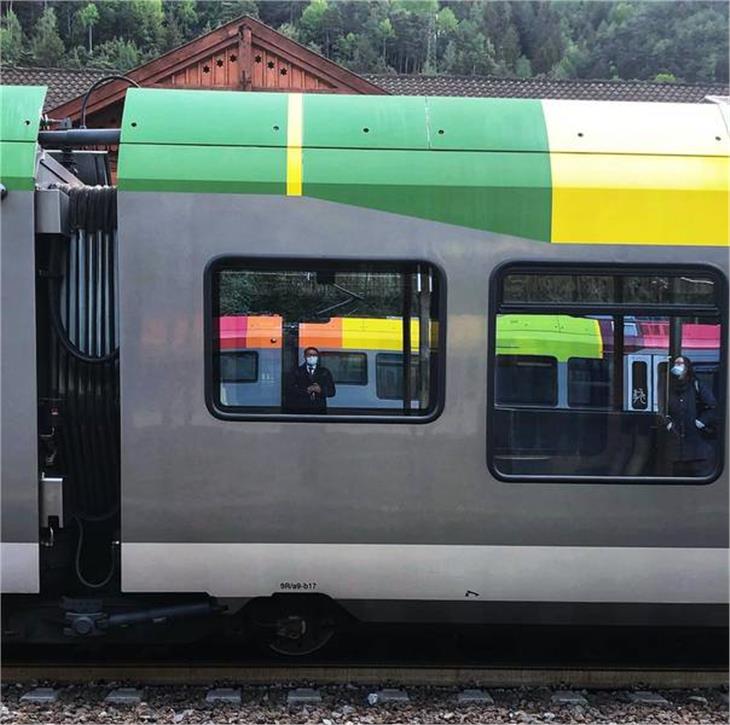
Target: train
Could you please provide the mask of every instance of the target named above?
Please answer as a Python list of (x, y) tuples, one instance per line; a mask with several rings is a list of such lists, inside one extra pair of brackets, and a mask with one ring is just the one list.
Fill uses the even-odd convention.
[[(214, 632), (245, 640), (252, 633), (281, 656), (313, 654), (352, 621), (505, 624), (728, 626), (727, 330), (729, 110), (723, 99), (684, 104), (129, 89), (119, 129), (50, 129), (41, 116), (46, 88), (2, 86), (0, 90), (0, 182), (2, 186), (2, 620), (4, 642), (195, 641)], [(669, 369), (678, 355), (691, 360), (695, 382), (682, 393), (713, 409), (690, 467), (679, 457), (669, 406), (674, 389)], [(119, 149), (116, 170), (109, 164), (109, 148)]]

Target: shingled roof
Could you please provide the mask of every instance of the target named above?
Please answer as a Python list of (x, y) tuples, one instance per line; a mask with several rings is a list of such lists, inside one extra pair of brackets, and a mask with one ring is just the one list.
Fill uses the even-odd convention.
[[(364, 78), (391, 94), (402, 95), (535, 98), (696, 103), (704, 100), (706, 96), (728, 96), (730, 92), (727, 85), (713, 84), (656, 83), (637, 81), (514, 79), (491, 77), (440, 75), (436, 76), (363, 74)], [(49, 87), (44, 110), (50, 110), (84, 93), (94, 81), (113, 72), (108, 70), (16, 67), (5, 66), (0, 69), (0, 83), (10, 85), (44, 85)]]
[(700, 84), (656, 83), (641, 81), (575, 80), (521, 79), (502, 78), (487, 76), (464, 76), (442, 75), (431, 76), (409, 75), (384, 75), (364, 74), (365, 78), (392, 94), (399, 95), (485, 97), (593, 100), (694, 103), (702, 102), (706, 96), (728, 96), (728, 84)]
[(88, 69), (79, 70), (60, 68), (18, 67), (3, 66), (0, 70), (0, 82), (4, 85), (34, 85), (47, 86), (48, 90), (45, 101), (44, 111), (47, 111), (60, 105), (64, 102), (85, 93), (95, 81), (114, 72), (110, 70)]

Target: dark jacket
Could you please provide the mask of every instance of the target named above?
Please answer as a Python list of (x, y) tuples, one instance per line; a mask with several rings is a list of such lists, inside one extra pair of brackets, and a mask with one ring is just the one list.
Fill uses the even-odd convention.
[(709, 387), (696, 378), (683, 381), (672, 380), (668, 392), (668, 415), (672, 423), (670, 439), (671, 443), (670, 456), (673, 461), (690, 461), (707, 460), (713, 456), (712, 446), (695, 424), (696, 419), (700, 421), (709, 429), (716, 425), (717, 404), (713, 394)]
[[(292, 372), (287, 386), (286, 407), (290, 412), (309, 413), (325, 413), (327, 409), (326, 399), (335, 395), (336, 391), (331, 372), (326, 368), (320, 365), (315, 368), (312, 376), (308, 371), (306, 363), (301, 365)], [(321, 393), (308, 393), (306, 389), (315, 383), (321, 387)]]

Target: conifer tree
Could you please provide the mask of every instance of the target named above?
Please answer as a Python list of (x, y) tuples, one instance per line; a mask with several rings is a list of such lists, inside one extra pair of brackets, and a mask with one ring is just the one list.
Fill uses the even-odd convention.
[(41, 66), (54, 66), (59, 65), (65, 52), (65, 48), (58, 31), (57, 22), (55, 11), (52, 7), (47, 7), (37, 21), (31, 42), (31, 49), (34, 61)]

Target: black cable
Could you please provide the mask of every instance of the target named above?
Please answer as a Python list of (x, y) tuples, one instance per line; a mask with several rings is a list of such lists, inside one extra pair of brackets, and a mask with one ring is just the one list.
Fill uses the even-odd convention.
[[(84, 230), (88, 235), (100, 231), (106, 234), (113, 235), (116, 225), (117, 208), (116, 189), (112, 187), (73, 187), (65, 185), (56, 186), (69, 195), (69, 224), (73, 231)], [(58, 244), (51, 244), (48, 281), (50, 287), (48, 295), (50, 318), (60, 343), (73, 358), (89, 364), (99, 364), (109, 362), (116, 359), (119, 353), (118, 345), (107, 354), (96, 355), (85, 352), (71, 340), (61, 318), (61, 281), (63, 273)], [(102, 281), (96, 278), (95, 270), (90, 270), (85, 286), (87, 293), (87, 305), (90, 305), (89, 294), (96, 294), (96, 290), (92, 290), (92, 277), (96, 282), (97, 287)], [(89, 350), (92, 349), (91, 341), (92, 329), (86, 329), (89, 340)], [(114, 300), (110, 299), (110, 313), (114, 314)], [(114, 256), (113, 239), (110, 248), (110, 258)], [(100, 352), (104, 347), (104, 340), (100, 340), (98, 346)]]
[(79, 535), (74, 562), (76, 575), (80, 582), (86, 587), (94, 589), (100, 589), (107, 585), (112, 579), (115, 569), (115, 561), (113, 552), (112, 551), (110, 570), (106, 577), (100, 582), (89, 582), (82, 574), (80, 564), (84, 535), (84, 531), (82, 521), (78, 516), (73, 516), (79, 528)]
[(82, 103), (80, 119), (80, 128), (85, 129), (86, 127), (86, 120), (87, 106), (92, 92), (99, 86), (113, 80), (122, 80), (138, 88), (142, 87), (137, 82), (127, 76), (119, 74), (110, 74), (99, 79), (90, 86), (85, 95)]
[(59, 341), (66, 350), (73, 358), (88, 364), (99, 364), (109, 362), (116, 359), (119, 353), (118, 346), (105, 355), (99, 356), (89, 355), (81, 350), (70, 338), (63, 324), (60, 313), (61, 295), (61, 276), (57, 275), (58, 265), (58, 244), (52, 244), (50, 263), (50, 273), (48, 278), (49, 290), (48, 298), (49, 302), (49, 311), (52, 324)]

